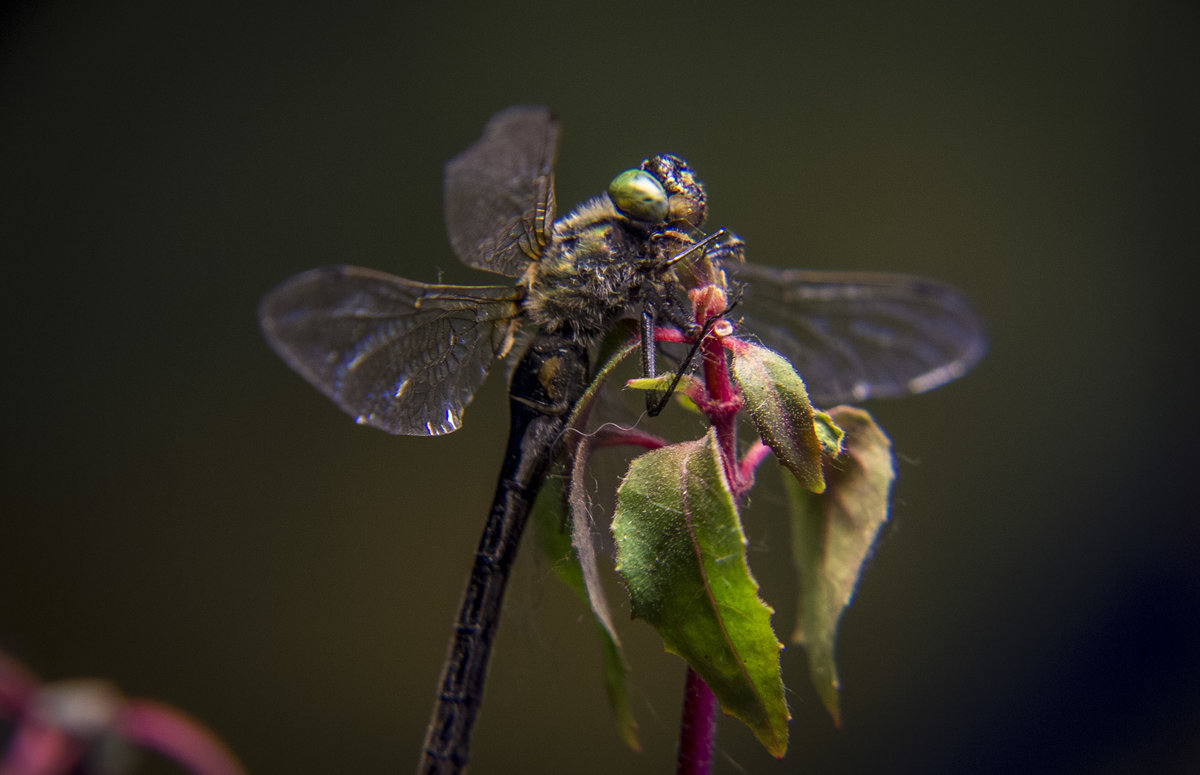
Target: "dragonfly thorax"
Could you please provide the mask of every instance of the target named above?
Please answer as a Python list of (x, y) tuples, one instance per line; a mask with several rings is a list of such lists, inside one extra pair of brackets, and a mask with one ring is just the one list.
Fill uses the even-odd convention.
[(667, 262), (652, 240), (656, 232), (653, 226), (629, 218), (617, 210), (609, 196), (600, 196), (588, 201), (555, 223), (551, 235), (529, 283), (529, 292), (523, 304), (527, 319), (541, 329), (551, 331), (572, 331), (585, 339), (602, 336), (617, 320), (638, 314), (648, 286), (665, 294), (663, 271)]

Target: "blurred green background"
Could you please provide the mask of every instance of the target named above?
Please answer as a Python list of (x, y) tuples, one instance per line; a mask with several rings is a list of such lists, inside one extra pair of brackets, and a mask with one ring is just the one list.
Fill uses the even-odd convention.
[[(560, 212), (603, 189), (613, 174), (657, 151), (688, 157), (710, 187), (711, 222), (741, 233), (755, 262), (808, 268), (897, 270), (936, 276), (962, 287), (989, 322), (991, 353), (967, 379), (923, 397), (871, 406), (899, 454), (893, 521), (843, 623), (840, 643), (845, 729), (834, 730), (809, 684), (801, 650), (785, 651), (793, 740), (786, 760), (771, 760), (736, 721), (721, 724), (716, 773), (1200, 772), (1200, 607), (1194, 418), (1195, 327), (1197, 18), (1194, 3), (794, 4), (751, 12), (724, 5), (52, 2), (7, 6), (0, 19), (0, 206), (4, 460), (0, 507), (0, 645), (46, 677), (109, 676), (130, 693), (174, 702), (209, 723), (255, 772), (409, 772), (415, 761), (453, 612), (491, 493), (506, 431), (503, 378), (494, 374), (455, 435), (436, 439), (393, 437), (356, 426), (272, 355), (255, 325), (257, 299), (290, 274), (325, 263), (356, 263), (427, 281), (488, 282), (455, 262), (442, 228), (441, 169), (501, 107), (518, 103), (551, 104), (565, 127), (558, 176)], [(671, 772), (684, 671), (640, 621), (624, 624), (645, 753), (624, 750), (610, 727), (591, 623), (545, 562), (526, 550), (518, 564), (475, 743), (474, 773)], [(777, 477), (768, 471), (750, 509), (751, 561), (783, 634), (791, 630), (793, 599)]]

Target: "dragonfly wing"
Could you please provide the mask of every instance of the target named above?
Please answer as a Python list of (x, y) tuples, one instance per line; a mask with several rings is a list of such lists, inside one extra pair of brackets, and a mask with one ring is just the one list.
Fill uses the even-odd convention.
[(553, 170), (557, 154), (559, 126), (549, 109), (544, 107), (514, 107), (497, 114), (487, 124), (482, 138), (446, 165), (444, 187), (446, 224), (451, 244), (461, 261), (470, 266), (514, 277), (519, 276), (530, 262), (539, 256), (554, 218), (554, 191)]
[(981, 321), (959, 291), (937, 281), (910, 276), (878, 273), (841, 273), (778, 269), (742, 264), (726, 266), (737, 282), (745, 284), (744, 304), (733, 313), (745, 312), (741, 329), (760, 338), (763, 343), (790, 359), (805, 382), (814, 403), (823, 406), (875, 397), (890, 397), (923, 392), (960, 377), (982, 357), (987, 345)]
[(510, 286), (469, 287), (421, 284), (370, 269), (348, 266), (330, 266), (307, 271), (286, 281), (265, 297), (259, 311), (261, 325), (272, 348), (293, 368), (357, 421), (394, 434), (438, 435), (458, 429), (463, 411), (484, 379), (491, 363), (504, 346), (510, 320), (520, 312), (521, 288)]

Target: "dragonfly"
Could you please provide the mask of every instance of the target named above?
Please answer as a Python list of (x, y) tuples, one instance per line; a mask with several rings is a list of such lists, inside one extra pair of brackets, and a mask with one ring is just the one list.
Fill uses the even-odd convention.
[(357, 266), (319, 267), (286, 280), (263, 299), (258, 316), (268, 342), (286, 363), (359, 423), (395, 434), (433, 436), (453, 432), (495, 360), (516, 361), (509, 382), (510, 431), (498, 481), (454, 625), (419, 763), (420, 773), (455, 773), (464, 770), (508, 577), (533, 500), (562, 445), (568, 418), (587, 387), (598, 343), (627, 318), (639, 325), (644, 376), (655, 376), (654, 329), (662, 323), (688, 328), (688, 268), (698, 257), (719, 268), (739, 291), (739, 326), (791, 360), (818, 405), (923, 392), (961, 376), (982, 356), (985, 344), (981, 322), (960, 292), (938, 281), (895, 274), (822, 272), (766, 268), (745, 262), (743, 241), (722, 229), (706, 234), (707, 192), (686, 160), (664, 153), (614, 177), (607, 190), (557, 219), (553, 178), (561, 127), (548, 107), (520, 106), (501, 111), (488, 122), (480, 139), (446, 165), (444, 183), (445, 220), (452, 249), (465, 265), (516, 279), (512, 284), (479, 286), (428, 284)]

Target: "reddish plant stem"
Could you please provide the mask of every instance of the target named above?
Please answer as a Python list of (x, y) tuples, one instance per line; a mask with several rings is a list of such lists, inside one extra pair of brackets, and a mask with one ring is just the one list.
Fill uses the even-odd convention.
[(665, 342), (685, 344), (690, 344), (694, 341), (677, 329), (666, 327), (656, 327), (654, 333), (654, 338), (656, 342)]
[[(752, 479), (744, 478), (737, 459), (737, 415), (742, 406), (742, 398), (730, 380), (726, 348), (738, 346), (737, 340), (710, 333), (700, 345), (700, 355), (704, 364), (704, 388), (708, 395), (696, 403), (715, 429), (725, 471), (734, 495), (740, 498), (751, 485)], [(668, 328), (656, 328), (654, 340), (662, 342), (691, 343), (689, 339), (680, 331)], [(705, 320), (698, 316), (697, 322), (702, 326)]]
[(677, 764), (677, 775), (708, 775), (711, 768), (711, 761), (716, 725), (716, 698), (705, 682), (689, 667), (687, 673), (680, 742)]
[(128, 703), (121, 714), (119, 729), (127, 740), (156, 751), (179, 764), (196, 775), (245, 775), (244, 769), (224, 744), (202, 725), (184, 712), (157, 702), (148, 700), (136, 700)]
[(44, 775), (77, 771), (80, 761), (106, 739), (114, 737), (132, 745), (153, 749), (194, 775), (244, 775), (245, 771), (231, 752), (202, 724), (183, 712), (156, 701), (125, 698), (116, 688), (101, 680), (79, 680), (43, 684), (22, 664), (0, 652), (0, 719), (14, 719), (14, 728), (4, 751), (0, 752), (0, 775)]
[(741, 398), (731, 382), (723, 338), (716, 336), (708, 336), (701, 345), (704, 364), (705, 384), (711, 403), (704, 410), (715, 430), (724, 468), (732, 490), (736, 497), (740, 497), (750, 484), (744, 479), (737, 458), (737, 414), (741, 407)]
[(637, 446), (649, 450), (654, 450), (666, 446), (667, 442), (662, 438), (638, 429), (634, 429), (617, 426), (599, 428), (592, 433), (589, 439), (590, 447), (594, 450), (614, 446)]
[(760, 439), (756, 439), (743, 457), (739, 466), (739, 472), (743, 482), (750, 486), (753, 482), (756, 469), (767, 456), (771, 453), (771, 449)]

